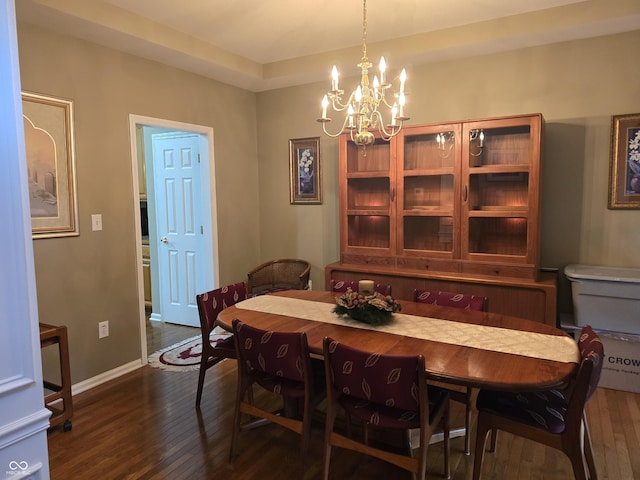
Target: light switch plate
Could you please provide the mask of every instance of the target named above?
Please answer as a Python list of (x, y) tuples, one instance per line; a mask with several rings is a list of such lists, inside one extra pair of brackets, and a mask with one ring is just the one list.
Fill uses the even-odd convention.
[(91, 215), (92, 223), (92, 231), (101, 231), (102, 229), (102, 215), (100, 214), (93, 214)]

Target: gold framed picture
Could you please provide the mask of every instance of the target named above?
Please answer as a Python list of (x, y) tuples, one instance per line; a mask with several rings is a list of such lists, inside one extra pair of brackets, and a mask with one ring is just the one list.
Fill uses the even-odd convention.
[(608, 208), (613, 209), (640, 209), (640, 113), (636, 114), (617, 115), (612, 117), (611, 138), (611, 157)]
[(293, 139), (289, 140), (290, 160), (290, 204), (322, 204), (321, 193), (320, 147), (319, 137), (311, 137), (313, 138)]
[(79, 235), (76, 189), (73, 123), (73, 105), (71, 101), (27, 92), (22, 92), (22, 98), (24, 130), (29, 186), (30, 206), (33, 238), (43, 238)]

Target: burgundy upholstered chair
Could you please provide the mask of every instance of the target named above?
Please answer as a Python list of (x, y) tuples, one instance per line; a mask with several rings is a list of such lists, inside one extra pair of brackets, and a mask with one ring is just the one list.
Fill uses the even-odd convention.
[(534, 392), (512, 392), (481, 390), (477, 397), (478, 423), (474, 463), (473, 480), (479, 480), (481, 472), (487, 433), (492, 431), (490, 451), (495, 451), (497, 430), (503, 430), (559, 450), (565, 453), (571, 461), (576, 480), (597, 479), (597, 475), (584, 406), (596, 389), (599, 380), (604, 357), (604, 349), (600, 339), (590, 326), (584, 326), (581, 331), (578, 343), (581, 356), (581, 361), (576, 376), (565, 389)]
[(247, 298), (245, 282), (240, 282), (196, 295), (196, 299), (198, 308), (202, 340), (202, 350), (196, 399), (196, 407), (200, 406), (205, 376), (207, 370), (225, 358), (236, 358), (234, 341), (231, 336), (216, 342), (210, 342), (210, 336), (219, 313), (226, 308)]
[(422, 303), (433, 304), (444, 306), (448, 306), (457, 308), (461, 308), (469, 310), (486, 311), (487, 298), (480, 296), (442, 291), (435, 291), (416, 289), (414, 292), (414, 301)]
[[(436, 426), (442, 424), (444, 431), (444, 449), (445, 475), (449, 479), (449, 396), (447, 392), (436, 387), (427, 386), (424, 357), (420, 355), (415, 356), (384, 355), (364, 351), (345, 345), (329, 338), (324, 338), (323, 347), (327, 388), (327, 406), (324, 450), (324, 479), (328, 480), (332, 445), (379, 458), (416, 474), (418, 479), (424, 479), (426, 474), (426, 460), (429, 441)], [(371, 427), (400, 430), (420, 429), (420, 444), (416, 458), (369, 445), (367, 434), (361, 442), (333, 431), (339, 405), (350, 418), (354, 417), (366, 424), (365, 432)]]
[[(359, 291), (359, 286), (357, 281), (351, 281), (335, 280), (331, 279), (331, 291), (334, 292), (345, 293), (350, 287), (352, 291), (357, 292)], [(391, 295), (391, 286), (386, 284), (379, 284), (375, 283), (374, 286), (374, 291), (386, 296)]]
[[(309, 446), (311, 419), (314, 407), (324, 398), (324, 375), (314, 376), (305, 332), (273, 332), (255, 328), (236, 319), (232, 323), (238, 360), (238, 384), (230, 456), (230, 463), (235, 457), (240, 432), (254, 427), (266, 421), (275, 423), (301, 435), (301, 479), (304, 474), (305, 462)], [(282, 397), (284, 402), (293, 401), (302, 406), (302, 420), (282, 415), (281, 411), (275, 412), (261, 408), (254, 403), (253, 388), (254, 384)], [(243, 423), (242, 418), (243, 414), (255, 418)]]
[[(416, 289), (414, 292), (414, 302), (433, 304), (469, 310), (482, 311), (486, 311), (487, 299), (486, 297), (442, 291), (435, 291)], [(465, 405), (465, 439), (464, 454), (470, 455), (470, 434), (472, 403), (472, 387), (467, 387), (461, 390), (452, 387), (450, 390), (451, 399)]]

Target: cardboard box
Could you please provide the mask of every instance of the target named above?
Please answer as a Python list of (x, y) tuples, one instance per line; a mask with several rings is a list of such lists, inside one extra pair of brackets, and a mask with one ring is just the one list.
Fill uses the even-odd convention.
[(598, 386), (604, 388), (640, 393), (640, 335), (633, 335), (604, 332), (597, 332), (603, 342), (605, 358), (600, 379)]
[[(594, 329), (602, 341), (604, 349), (604, 361), (598, 387), (640, 393), (640, 335), (634, 335)], [(577, 338), (582, 327), (563, 323), (561, 328)]]

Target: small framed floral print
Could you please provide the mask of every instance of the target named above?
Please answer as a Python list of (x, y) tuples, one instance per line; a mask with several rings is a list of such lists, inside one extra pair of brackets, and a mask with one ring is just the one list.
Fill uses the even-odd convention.
[(611, 140), (611, 156), (608, 209), (640, 209), (640, 113), (636, 114), (617, 115), (612, 117)]
[(320, 158), (320, 144), (319, 137), (311, 137), (313, 138), (293, 139), (289, 140), (290, 158), (290, 204), (321, 204), (321, 181)]

